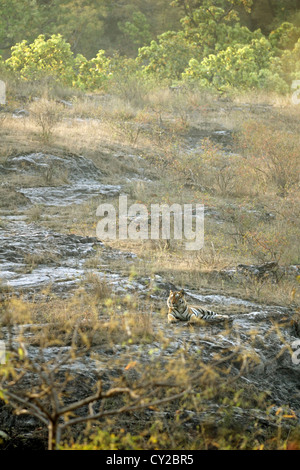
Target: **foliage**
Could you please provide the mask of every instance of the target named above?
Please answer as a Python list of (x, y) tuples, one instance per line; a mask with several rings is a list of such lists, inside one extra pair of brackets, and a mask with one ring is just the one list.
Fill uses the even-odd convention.
[(272, 64), (273, 52), (270, 43), (266, 38), (252, 40), (250, 44), (241, 46), (237, 45), (228, 47), (227, 49), (216, 54), (212, 54), (205, 58), (200, 62), (194, 59), (190, 60), (189, 67), (184, 71), (183, 78), (186, 81), (198, 81), (201, 86), (212, 87), (220, 91), (223, 91), (229, 88), (245, 89), (250, 88), (262, 88), (280, 92), (287, 91), (287, 85), (278, 75), (274, 76), (269, 70)]
[(295, 0), (219, 0), (215, 1), (205, 0), (174, 0), (172, 3), (175, 7), (180, 9), (182, 13), (193, 23), (195, 11), (200, 8), (208, 10), (213, 13), (213, 9), (217, 7), (221, 8), (225, 11), (221, 16), (222, 20), (226, 20), (229, 16), (234, 14), (242, 19), (243, 23), (251, 29), (261, 28), (264, 34), (269, 34), (272, 30), (285, 21), (295, 22), (295, 15), (299, 9), (299, 3)]
[(152, 41), (150, 45), (139, 49), (139, 53), (137, 59), (138, 63), (142, 65), (143, 71), (147, 74), (153, 74), (161, 79), (167, 78), (175, 79), (179, 79), (182, 73), (188, 64), (189, 60), (193, 57), (198, 55), (197, 45), (187, 41), (183, 32), (179, 32), (169, 31), (158, 37), (158, 41)]
[(89, 58), (93, 57), (99, 49), (105, 49), (111, 57), (117, 50), (121, 55), (134, 56), (137, 51), (137, 46), (141, 46), (153, 39), (167, 29), (173, 28), (179, 21), (179, 12), (169, 7), (170, 0), (131, 0), (127, 1), (109, 0), (88, 0), (84, 2), (78, 0), (68, 2), (56, 27), (58, 32), (64, 34), (72, 46), (74, 53), (80, 53)]
[(15, 43), (25, 39), (32, 40), (42, 32), (48, 32), (49, 18), (54, 22), (57, 18), (56, 13), (58, 10), (59, 4), (58, 0), (52, 0), (49, 2), (43, 2), (35, 0), (0, 0), (0, 50), (6, 50), (11, 48)]
[(0, 0), (0, 50), (6, 58), (11, 46), (26, 39), (29, 43), (41, 34), (45, 34), (48, 38), (53, 34), (62, 34), (71, 47), (74, 54), (80, 53), (89, 59), (95, 56), (99, 49), (105, 49), (110, 56), (117, 50), (123, 55), (133, 56), (136, 52), (136, 45), (141, 46), (158, 36), (167, 31), (177, 31), (180, 27), (180, 17), (183, 23), (183, 28), (200, 32), (199, 26), (201, 17), (211, 21), (209, 28), (213, 28), (213, 23), (220, 26), (224, 24), (228, 26), (238, 22), (243, 26), (247, 26), (251, 31), (261, 29), (267, 35), (274, 29), (278, 28), (282, 22), (289, 22), (297, 25), (296, 13), (299, 9), (299, 5), (296, 0), (174, 0), (129, 0), (120, 2), (116, 0), (84, 0)]
[[(198, 8), (190, 2), (184, 2), (186, 15), (182, 20), (182, 31), (170, 31), (159, 36), (157, 41), (152, 41), (150, 45), (139, 50), (138, 61), (142, 66), (145, 73), (154, 75), (171, 80), (180, 80), (182, 74), (185, 81), (196, 81), (200, 86), (211, 87), (223, 91), (229, 87), (246, 88), (259, 88), (286, 94), (288, 90), (287, 79), (283, 74), (276, 60), (280, 49), (292, 48), (299, 34), (298, 28), (288, 22), (284, 23), (270, 34), (270, 41), (265, 37), (259, 29), (254, 31), (241, 24), (236, 6), (242, 3), (247, 10), (250, 6), (249, 2), (229, 2), (221, 1), (213, 3), (209, 1), (197, 2)], [(174, 2), (178, 4), (183, 2)]]
[(121, 56), (116, 54), (112, 57), (110, 67), (111, 73), (109, 79), (109, 86), (115, 95), (126, 103), (132, 104), (138, 108), (143, 107), (146, 95), (148, 90), (151, 85), (150, 80), (145, 80), (145, 77), (143, 77), (141, 69), (138, 64), (134, 59)]
[(257, 175), (265, 185), (273, 185), (280, 196), (285, 196), (294, 188), (299, 184), (299, 167), (300, 163), (299, 152), (299, 140), (285, 131), (278, 131), (274, 132), (272, 128), (263, 124), (252, 121), (243, 125), (240, 133), (238, 139), (241, 150), (247, 158), (253, 168), (257, 171)]
[(245, 25), (241, 25), (238, 13), (234, 8), (233, 2), (225, 2), (222, 0), (218, 2), (203, 1), (200, 7), (196, 9), (190, 14), (181, 20), (183, 29), (187, 38), (192, 41), (196, 41), (201, 50), (202, 58), (217, 51), (223, 50), (232, 45), (237, 44), (244, 44), (248, 43), (253, 39), (259, 39), (263, 36), (260, 30), (252, 32)]
[[(49, 23), (57, 19), (55, 33), (48, 37), (44, 31), (30, 44), (26, 38), (12, 47), (11, 55), (5, 62), (6, 67), (26, 80), (38, 80), (49, 75), (64, 85), (89, 90), (101, 89), (107, 82), (112, 85), (120, 83), (120, 72), (124, 65), (131, 84), (129, 88), (134, 89), (133, 83), (149, 82), (149, 78), (169, 83), (184, 81), (223, 92), (231, 88), (244, 89), (256, 88), (283, 93), (287, 93), (293, 80), (299, 79), (299, 40), (300, 28), (291, 21), (282, 21), (267, 36), (258, 28), (250, 29), (244, 17), (252, 14), (251, 8), (257, 12), (257, 3), (249, 0), (200, 0), (175, 0), (172, 11), (181, 12), (181, 29), (166, 30), (154, 40), (155, 27), (148, 3), (134, 0), (116, 10), (115, 3), (103, 0), (96, 5), (90, 0), (85, 3), (51, 0), (49, 5), (50, 11)], [(97, 31), (110, 33), (108, 27), (118, 36), (119, 46), (123, 40), (129, 54), (133, 54), (136, 47), (140, 46), (135, 60), (111, 50), (110, 58), (107, 54), (107, 48), (98, 50), (94, 56), (90, 55), (98, 40), (93, 42), (93, 46), (84, 46), (88, 54), (77, 53), (79, 44), (87, 43), (83, 30), (85, 26), (95, 36)], [(26, 19), (28, 7), (32, 4), (32, 17), (43, 24), (44, 2), (23, 0), (15, 9), (13, 17), (21, 24), (21, 12)], [(165, 12), (166, 0), (155, 0), (153, 10), (157, 16), (159, 7)], [(12, 7), (4, 0), (0, 4), (5, 19)], [(282, 11), (272, 4), (277, 16)], [(32, 34), (39, 29), (32, 26)], [(289, 5), (288, 10), (293, 12), (293, 6)], [(97, 18), (92, 28), (92, 18)]]
[[(252, 0), (218, 0), (213, 2), (209, 0), (173, 0), (172, 5), (176, 6), (183, 7), (186, 15), (193, 21), (194, 16), (199, 9), (205, 10), (218, 21), (222, 21), (223, 19), (227, 19), (232, 16), (237, 14), (237, 7), (243, 7), (249, 12), (253, 2)], [(219, 16), (220, 10), (223, 10), (221, 17)]]
[(294, 80), (300, 80), (300, 38), (295, 45), (294, 50), (286, 50), (284, 51), (278, 64), (278, 69), (282, 76), (284, 80), (290, 83)]
[(270, 33), (269, 39), (273, 47), (276, 47), (282, 50), (292, 50), (297, 42), (300, 36), (300, 28), (288, 22), (283, 22), (280, 26)]
[(86, 89), (97, 89), (101, 87), (107, 78), (109, 71), (110, 60), (105, 55), (104, 51), (100, 50), (95, 57), (90, 60), (86, 59), (83, 55), (78, 54), (75, 58), (70, 46), (61, 35), (53, 35), (47, 41), (44, 35), (40, 35), (32, 44), (28, 44), (25, 40), (18, 44), (12, 47), (12, 52), (11, 56), (5, 63), (8, 69), (19, 73), (22, 78), (26, 80), (35, 80), (40, 79), (45, 76), (51, 76), (55, 78), (65, 85)]
[[(116, 50), (124, 54), (129, 55), (136, 52), (136, 46), (132, 41), (132, 36), (124, 34), (123, 27), (127, 22), (131, 24), (129, 28), (131, 34), (137, 39), (135, 28), (138, 28), (138, 36), (143, 40), (142, 31), (146, 31), (151, 35), (151, 39), (167, 30), (179, 26), (180, 11), (176, 8), (170, 9), (170, 0), (130, 0), (120, 2), (116, 0), (71, 0), (0, 0), (0, 48), (7, 54), (13, 45), (23, 40), (31, 42), (40, 34), (50, 35), (55, 34), (62, 34), (71, 47), (74, 54), (81, 53), (89, 59), (95, 56), (99, 49), (104, 49), (111, 54)], [(142, 17), (148, 26), (144, 29)]]
[(7, 67), (12, 70), (19, 73), (22, 78), (27, 79), (37, 79), (45, 75), (53, 76), (59, 78), (61, 82), (68, 84), (72, 84), (73, 68), (73, 54), (70, 45), (65, 41), (61, 35), (52, 35), (50, 39), (46, 40), (44, 35), (40, 35), (32, 44), (28, 44), (26, 40), (19, 43), (12, 47), (12, 53), (10, 58), (6, 62)]
[(262, 34), (259, 30), (252, 33), (247, 27), (239, 25), (237, 13), (233, 10), (225, 12), (224, 8), (212, 6), (208, 9), (208, 2), (204, 2), (203, 6), (193, 11), (192, 16), (186, 16), (181, 20), (182, 26), (182, 30), (177, 32), (173, 31), (166, 32), (158, 37), (158, 41), (152, 41), (150, 45), (139, 50), (138, 60), (143, 63), (145, 72), (149, 72), (157, 74), (161, 77), (172, 79), (178, 79), (188, 65), (190, 60), (201, 60), (210, 54), (224, 49), (235, 44), (246, 44), (255, 39), (262, 39)]
[(144, 46), (150, 42), (152, 38), (150, 30), (150, 26), (145, 15), (140, 12), (134, 12), (132, 16), (132, 21), (120, 22), (119, 24), (119, 28), (125, 35), (129, 36), (130, 40), (135, 44), (139, 46)]
[(100, 429), (88, 439), (86, 439), (82, 442), (77, 442), (71, 445), (66, 445), (61, 449), (66, 450), (130, 450), (136, 450), (141, 449), (140, 442), (142, 440), (140, 436), (133, 436), (130, 434), (125, 432), (122, 427), (118, 435), (114, 432), (105, 431)]
[(102, 87), (108, 78), (110, 71), (110, 59), (105, 56), (105, 51), (99, 50), (95, 58), (88, 60), (82, 55), (80, 54), (77, 55), (74, 61), (75, 76), (73, 80), (73, 86), (78, 87), (84, 89), (98, 89)]

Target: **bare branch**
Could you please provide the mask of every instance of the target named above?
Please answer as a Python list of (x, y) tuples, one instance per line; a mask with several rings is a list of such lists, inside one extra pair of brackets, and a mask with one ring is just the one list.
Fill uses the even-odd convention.
[(100, 418), (139, 410), (151, 407), (155, 407), (162, 404), (181, 398), (187, 394), (191, 392), (191, 389), (187, 389), (182, 392), (151, 402), (147, 403), (143, 401), (138, 404), (134, 405), (128, 405), (117, 409), (109, 410), (97, 413), (93, 415), (89, 415), (84, 417), (75, 418), (66, 422), (62, 425), (58, 425), (62, 430), (69, 426), (83, 422), (100, 419)]
[[(37, 406), (32, 403), (31, 403), (14, 393), (9, 391), (5, 391), (5, 395), (18, 404), (20, 404), (27, 408), (21, 410), (22, 415), (23, 414), (27, 413), (28, 414), (32, 414), (38, 418), (43, 422), (48, 425), (50, 416), (49, 414), (43, 411)], [(27, 409), (30, 408), (30, 411)]]

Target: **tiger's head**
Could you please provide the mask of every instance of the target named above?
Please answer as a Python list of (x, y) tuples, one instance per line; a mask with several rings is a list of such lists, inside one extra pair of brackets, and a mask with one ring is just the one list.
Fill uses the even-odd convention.
[(167, 300), (167, 304), (170, 310), (177, 309), (175, 310), (181, 311), (185, 309), (186, 307), (186, 301), (184, 297), (185, 292), (183, 291), (185, 290), (175, 291), (170, 290), (170, 292), (169, 296)]

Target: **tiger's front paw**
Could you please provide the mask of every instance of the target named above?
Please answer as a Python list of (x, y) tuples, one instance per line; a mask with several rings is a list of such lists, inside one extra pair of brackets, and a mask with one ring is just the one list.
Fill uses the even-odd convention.
[(179, 321), (179, 320), (175, 318), (172, 314), (168, 314), (168, 323), (171, 324), (178, 323)]
[(194, 314), (193, 314), (190, 319), (189, 322), (190, 324), (194, 324), (198, 322), (199, 322), (199, 321), (198, 317)]

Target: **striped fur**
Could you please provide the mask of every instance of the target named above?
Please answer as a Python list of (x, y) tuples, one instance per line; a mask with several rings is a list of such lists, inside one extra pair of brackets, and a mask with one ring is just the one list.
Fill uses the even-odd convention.
[(168, 315), (168, 323), (174, 323), (180, 321), (185, 321), (194, 322), (199, 320), (206, 321), (222, 321), (231, 319), (226, 315), (221, 315), (217, 313), (203, 308), (199, 306), (189, 306), (185, 298), (183, 290), (174, 292), (171, 290), (169, 296), (167, 300), (167, 304), (169, 308)]

